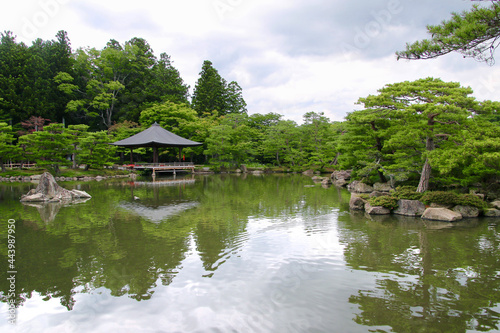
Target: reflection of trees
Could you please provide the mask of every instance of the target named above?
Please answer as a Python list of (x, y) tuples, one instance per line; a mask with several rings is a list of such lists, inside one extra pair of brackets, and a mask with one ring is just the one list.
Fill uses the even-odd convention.
[[(276, 219), (285, 224), (288, 218), (300, 214), (305, 217), (304, 229), (314, 228), (317, 221), (310, 217), (330, 213), (335, 206), (340, 207), (339, 201), (341, 193), (337, 189), (309, 188), (303, 187), (312, 183), (310, 178), (299, 175), (277, 175), (262, 177), (249, 176), (243, 179), (230, 175), (200, 177), (195, 183), (177, 184), (173, 186), (144, 186), (127, 182), (80, 184), (80, 188), (92, 194), (92, 199), (84, 203), (64, 207), (44, 221), (36, 208), (22, 205), (18, 200), (21, 194), (30, 190), (24, 186), (3, 190), (0, 214), (5, 217), (0, 222), (0, 237), (4, 237), (8, 218), (16, 218), (16, 258), (19, 272), (16, 283), (20, 305), (35, 292), (47, 298), (60, 298), (62, 304), (70, 310), (73, 306), (75, 293), (90, 292), (101, 287), (109, 289), (114, 296), (126, 295), (138, 300), (150, 299), (157, 284), (171, 284), (188, 252), (191, 240), (195, 241), (197, 250), (209, 277), (230, 256), (243, 246), (247, 239), (246, 227), (250, 217)], [(153, 210), (181, 203), (198, 203), (188, 209), (167, 215), (155, 223), (135, 212), (124, 208), (133, 203), (133, 207), (138, 206)], [(5, 301), (5, 295), (9, 288), (5, 269), (0, 274), (0, 300)], [(2, 241), (0, 245), (0, 260), (6, 262), (7, 242)]]
[(354, 268), (385, 273), (376, 280), (377, 287), (372, 290), (361, 290), (349, 299), (350, 303), (358, 304), (361, 311), (354, 320), (360, 324), (370, 326), (390, 326), (394, 332), (464, 332), (471, 329), (485, 331), (498, 328), (500, 314), (492, 309), (500, 302), (500, 280), (498, 274), (498, 258), (500, 254), (500, 238), (498, 234), (499, 227), (475, 220), (449, 228), (438, 229), (439, 223), (427, 221), (425, 225), (418, 219), (400, 217), (398, 222), (370, 222), (362, 215), (353, 215), (351, 219), (344, 219), (341, 236), (341, 240), (346, 244), (345, 257), (348, 264)]
[[(118, 186), (102, 183), (92, 185), (93, 198), (87, 202), (62, 208), (51, 222), (42, 222), (36, 208), (24, 206), (18, 202), (19, 195), (13, 194), (8, 206), (0, 205), (7, 218), (16, 218), (16, 260), (18, 273), (16, 283), (19, 305), (35, 291), (47, 298), (59, 297), (63, 305), (71, 309), (74, 303), (73, 296), (76, 292), (88, 292), (100, 287), (108, 288), (112, 295), (119, 296), (126, 294), (138, 300), (150, 298), (158, 280), (168, 285), (172, 280), (189, 247), (190, 232), (193, 226), (174, 218), (167, 224), (155, 225), (138, 216), (117, 208), (121, 201), (130, 199), (128, 193)], [(3, 294), (2, 301), (6, 301), (5, 296), (8, 289), (6, 271), (1, 271), (0, 276), (0, 288)], [(6, 249), (1, 248), (2, 261), (6, 262)], [(169, 197), (169, 193), (163, 193), (164, 197)], [(6, 247), (6, 242), (2, 242), (1, 246)], [(177, 193), (179, 189), (169, 189)], [(140, 193), (147, 199), (146, 193)]]

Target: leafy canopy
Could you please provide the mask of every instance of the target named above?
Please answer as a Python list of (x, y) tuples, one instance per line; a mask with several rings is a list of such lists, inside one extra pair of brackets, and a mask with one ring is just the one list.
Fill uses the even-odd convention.
[(451, 19), (443, 21), (440, 25), (431, 25), (427, 26), (428, 33), (431, 35), (431, 39), (424, 39), (411, 44), (407, 42), (406, 49), (407, 50), (396, 52), (398, 60), (401, 58), (410, 60), (435, 58), (453, 52), (457, 52), (461, 54), (465, 57), (469, 57), (492, 64), (494, 63), (494, 53), (500, 42), (500, 4), (493, 1), (490, 7), (481, 7), (475, 4), (471, 10), (460, 13), (452, 13)]

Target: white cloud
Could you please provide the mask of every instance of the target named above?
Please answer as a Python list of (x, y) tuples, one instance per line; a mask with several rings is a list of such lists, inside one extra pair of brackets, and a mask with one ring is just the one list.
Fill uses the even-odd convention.
[(373, 94), (385, 84), (431, 76), (459, 82), (474, 89), (479, 99), (495, 99), (500, 83), (496, 79), (499, 69), (458, 56), (449, 55), (437, 60), (409, 62), (395, 60), (394, 51), (404, 49), (404, 44), (425, 37), (426, 24), (438, 24), (453, 11), (462, 11), (473, 6), (469, 1), (444, 0), (437, 3), (433, 1), (407, 2), (400, 0), (388, 0), (355, 2), (315, 0), (279, 0), (275, 1), (253, 0), (124, 1), (112, 0), (25, 0), (9, 2), (0, 14), (1, 30), (12, 30), (18, 37), (18, 41), (29, 43), (36, 38), (53, 39), (58, 30), (66, 30), (74, 48), (88, 46), (101, 48), (112, 38), (123, 43), (133, 37), (141, 37), (150, 43), (157, 56), (163, 52), (168, 53), (187, 84), (194, 88), (204, 59), (210, 60), (226, 80), (239, 82), (251, 113), (279, 113), (300, 123), (305, 113), (311, 111), (324, 112), (331, 120), (342, 120), (346, 113), (358, 108), (355, 104), (358, 98)]

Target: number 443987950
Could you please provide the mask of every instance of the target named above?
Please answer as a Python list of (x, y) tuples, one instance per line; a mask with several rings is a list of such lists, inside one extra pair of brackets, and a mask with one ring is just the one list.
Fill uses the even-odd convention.
[(16, 233), (15, 226), (15, 220), (9, 218), (8, 223), (8, 256), (9, 268), (11, 269), (15, 269), (15, 231)]

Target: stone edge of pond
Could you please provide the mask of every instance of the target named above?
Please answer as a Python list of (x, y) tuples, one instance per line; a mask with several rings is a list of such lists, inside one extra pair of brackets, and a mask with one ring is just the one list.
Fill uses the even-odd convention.
[[(120, 175), (100, 176), (102, 175), (94, 176), (89, 176), (67, 177), (54, 177), (56, 181), (101, 181), (107, 179), (130, 178), (134, 179), (138, 176), (133, 173), (125, 175)], [(42, 175), (33, 175), (31, 176), (24, 176), (0, 177), (0, 182), (10, 182), (8, 183), (17, 182), (27, 182), (38, 181)]]

